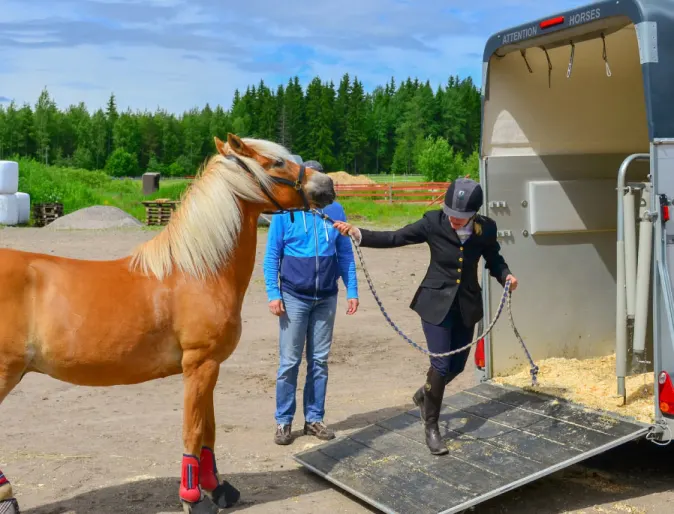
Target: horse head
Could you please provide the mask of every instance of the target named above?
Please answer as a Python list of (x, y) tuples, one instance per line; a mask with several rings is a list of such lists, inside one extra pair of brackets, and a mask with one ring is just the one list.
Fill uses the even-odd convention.
[(273, 211), (279, 212), (324, 207), (334, 201), (336, 197), (333, 181), (328, 175), (296, 163), (282, 147), (271, 142), (253, 139), (242, 139), (230, 132), (225, 143), (215, 136), (215, 144), (218, 152), (226, 158), (234, 160), (243, 169), (255, 177), (250, 165), (257, 165), (262, 168), (270, 181), (261, 181), (257, 175), (259, 188), (266, 197), (264, 207), (266, 212)]

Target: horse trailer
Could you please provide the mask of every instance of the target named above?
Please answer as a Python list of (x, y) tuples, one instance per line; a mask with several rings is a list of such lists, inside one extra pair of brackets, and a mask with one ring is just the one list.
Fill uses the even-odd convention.
[[(417, 408), (295, 455), (300, 464), (386, 513), (456, 513), (630, 441), (645, 439), (664, 446), (674, 438), (674, 283), (674, 220), (670, 221), (671, 202), (674, 197), (674, 101), (668, 100), (674, 80), (674, 0), (615, 0), (596, 3), (503, 30), (487, 40), (483, 59), (480, 181), (486, 197), (483, 212), (497, 221), (502, 252), (521, 285), (512, 297), (514, 316), (535, 362), (551, 358), (581, 359), (615, 354), (615, 372), (609, 372), (617, 398), (627, 399), (626, 378), (640, 373), (652, 378), (652, 423), (622, 415), (619, 409), (596, 409), (510, 385), (497, 384), (495, 378), (527, 365), (517, 339), (507, 322), (501, 321), (476, 347), (479, 385), (445, 397), (440, 425), (450, 453), (442, 458), (428, 454)], [(486, 325), (498, 307), (503, 291), (484, 269), (482, 281)]]
[[(626, 400), (625, 378), (634, 373), (653, 372), (653, 423), (649, 438), (670, 441), (674, 424), (674, 297), (671, 275), (674, 268), (674, 223), (668, 223), (674, 188), (674, 102), (667, 100), (674, 76), (674, 33), (674, 2), (659, 0), (605, 1), (504, 31), (488, 39), (483, 60), (481, 164), (480, 180), (485, 192), (485, 212), (497, 220), (504, 254), (525, 286), (517, 290), (515, 301), (520, 329), (535, 360), (554, 357), (585, 358), (615, 353), (615, 394)], [(502, 323), (485, 338), (485, 364), (480, 376), (485, 381), (518, 365), (519, 345)], [(483, 274), (486, 319), (501, 295)]]

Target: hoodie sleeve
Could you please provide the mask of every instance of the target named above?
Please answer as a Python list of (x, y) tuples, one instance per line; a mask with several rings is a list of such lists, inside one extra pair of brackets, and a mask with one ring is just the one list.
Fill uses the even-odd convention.
[[(338, 235), (335, 243), (340, 271), (340, 275), (346, 287), (347, 299), (358, 299), (358, 287), (356, 269), (352, 246), (350, 238)], [(339, 214), (335, 219), (341, 221), (346, 221), (346, 215), (341, 205)]]
[(279, 269), (281, 258), (283, 254), (283, 241), (284, 223), (283, 215), (272, 215), (268, 233), (266, 249), (263, 262), (265, 286), (269, 302), (281, 299), (281, 294), (279, 286)]

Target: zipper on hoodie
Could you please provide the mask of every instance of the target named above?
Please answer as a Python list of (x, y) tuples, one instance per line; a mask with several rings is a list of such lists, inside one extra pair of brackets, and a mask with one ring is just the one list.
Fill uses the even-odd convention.
[(311, 215), (313, 220), (313, 224), (315, 241), (315, 266), (316, 264), (315, 273), (315, 291), (314, 300), (317, 301), (318, 299), (319, 275), (319, 268), (318, 245), (318, 237), (316, 225), (316, 216), (312, 213)]

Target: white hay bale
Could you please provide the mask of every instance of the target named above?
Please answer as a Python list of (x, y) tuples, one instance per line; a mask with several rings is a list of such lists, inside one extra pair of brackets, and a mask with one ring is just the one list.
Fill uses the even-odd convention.
[(0, 194), (8, 194), (12, 195), (18, 191), (19, 167), (18, 162), (12, 161), (4, 161), (0, 161)]
[(17, 200), (18, 208), (18, 224), (24, 224), (29, 222), (30, 216), (30, 195), (26, 193), (22, 192), (16, 192), (15, 196)]
[(18, 224), (19, 215), (19, 211), (17, 199), (14, 194), (0, 194), (0, 225), (5, 225), (12, 226)]

